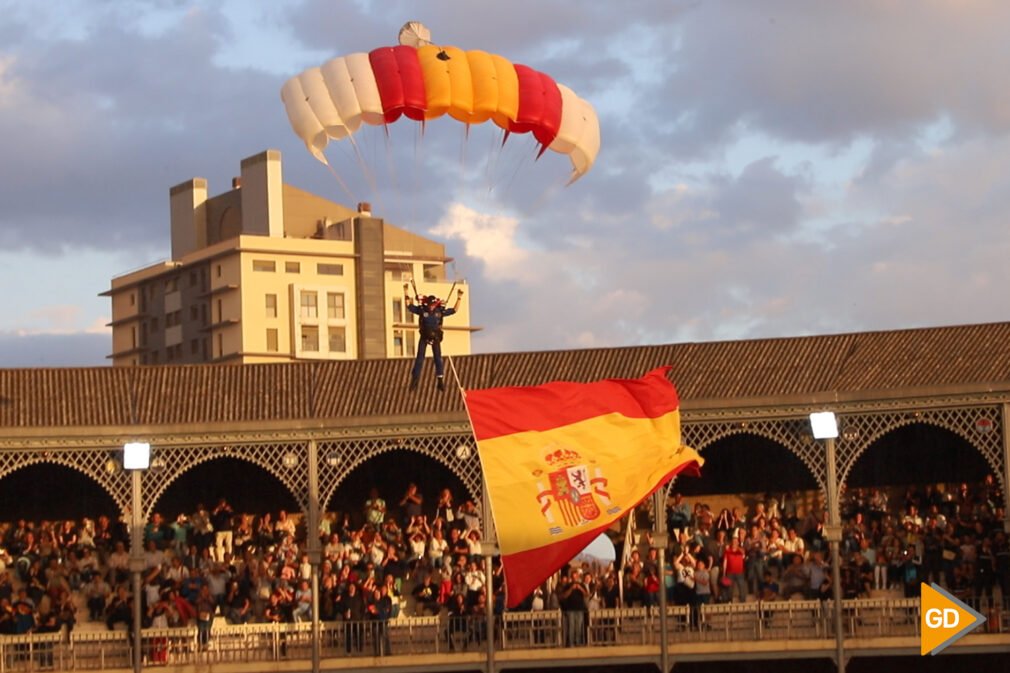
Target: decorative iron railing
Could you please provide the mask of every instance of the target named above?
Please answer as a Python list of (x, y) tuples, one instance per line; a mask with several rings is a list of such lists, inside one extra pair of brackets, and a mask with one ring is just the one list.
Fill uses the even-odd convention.
[[(668, 643), (671, 649), (693, 643), (737, 643), (798, 640), (823, 641), (828, 649), (836, 634), (830, 601), (780, 601), (705, 605), (694, 611), (686, 606), (671, 606), (667, 614)], [(201, 666), (213, 664), (266, 664), (283, 661), (309, 661), (312, 656), (312, 623), (228, 625), (219, 620), (205, 636), (195, 628), (143, 629), (142, 638), (144, 667)], [(600, 609), (576, 615), (560, 611), (508, 612), (495, 619), (494, 646), (496, 651), (545, 650), (562, 651), (577, 647), (659, 646), (661, 634), (658, 608)], [(486, 653), (488, 633), (483, 617), (452, 617), (444, 615), (436, 617), (405, 617), (387, 622), (323, 622), (318, 633), (322, 659), (436, 654), (450, 658), (459, 653)], [(0, 636), (0, 672), (129, 669), (132, 665), (131, 641), (125, 631), (72, 632)], [(843, 602), (843, 627), (845, 640), (900, 637), (915, 638), (919, 633), (919, 601), (915, 599), (858, 599)], [(997, 602), (982, 600), (975, 605), (989, 620), (980, 631), (991, 634), (1010, 634), (1010, 599)]]

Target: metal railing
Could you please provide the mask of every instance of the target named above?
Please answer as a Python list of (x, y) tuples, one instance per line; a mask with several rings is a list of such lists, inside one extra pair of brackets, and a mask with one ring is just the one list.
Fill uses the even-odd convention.
[[(803, 640), (832, 640), (836, 631), (831, 603), (812, 600), (739, 603), (669, 607), (667, 638), (671, 647), (686, 643)], [(146, 667), (221, 664), (310, 660), (312, 655), (312, 627), (311, 623), (226, 625), (220, 617), (205, 636), (194, 627), (142, 630), (142, 654)], [(499, 650), (542, 650), (575, 647), (658, 646), (661, 638), (658, 608), (600, 609), (575, 615), (561, 611), (507, 612), (495, 621), (494, 646)], [(319, 634), (321, 656), (327, 658), (484, 652), (489, 634), (483, 617), (451, 617), (444, 614), (432, 617), (403, 617), (391, 621), (323, 622)], [(126, 669), (131, 667), (132, 644), (126, 631), (75, 631), (70, 634), (56, 633), (0, 636), (0, 673), (27, 671)], [(860, 599), (843, 601), (842, 624), (845, 638), (918, 637), (920, 621), (918, 599)], [(986, 633), (1010, 634), (1010, 601), (982, 601), (972, 605), (990, 620), (983, 628)]]

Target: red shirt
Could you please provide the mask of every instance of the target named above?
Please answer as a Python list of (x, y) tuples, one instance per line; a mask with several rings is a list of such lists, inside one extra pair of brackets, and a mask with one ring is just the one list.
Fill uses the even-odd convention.
[(727, 575), (734, 574), (744, 574), (744, 552), (742, 548), (736, 548), (728, 547), (724, 550), (725, 572)]

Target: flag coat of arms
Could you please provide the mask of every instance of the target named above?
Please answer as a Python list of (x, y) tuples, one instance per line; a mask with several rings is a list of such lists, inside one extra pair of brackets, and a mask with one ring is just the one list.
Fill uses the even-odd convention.
[(612, 379), (588, 383), (555, 382), (533, 387), (511, 387), (466, 391), (466, 401), (486, 482), (504, 570), (508, 605), (513, 608), (613, 522), (684, 469), (696, 472), (703, 461), (695, 451), (681, 444), (679, 397), (667, 374), (671, 367), (660, 367), (637, 379)]

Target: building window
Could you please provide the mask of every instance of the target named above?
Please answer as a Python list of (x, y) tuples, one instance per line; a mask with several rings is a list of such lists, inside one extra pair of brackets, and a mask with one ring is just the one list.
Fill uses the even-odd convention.
[(276, 352), (279, 350), (278, 345), (278, 330), (275, 328), (268, 328), (266, 331), (266, 350), (269, 352)]
[(407, 355), (411, 356), (415, 355), (415, 331), (408, 331), (406, 336), (407, 350)]
[(313, 291), (302, 291), (300, 294), (300, 316), (303, 318), (309, 318), (314, 319), (318, 318), (317, 299), (317, 294)]
[(404, 341), (403, 332), (399, 330), (395, 330), (393, 338), (393, 352), (394, 356), (400, 357), (404, 355)]
[(152, 351), (150, 354), (150, 363), (153, 364), (158, 364), (159, 360), (159, 358), (158, 351)]
[(307, 352), (319, 352), (319, 334), (318, 327), (314, 326), (302, 326), (301, 331), (301, 350)]
[(224, 353), (223, 338), (223, 334), (216, 334), (217, 348), (217, 357), (223, 357)]
[(194, 322), (198, 320), (199, 316), (199, 307), (195, 304), (190, 306), (190, 321)]
[(195, 287), (198, 282), (198, 274), (196, 270), (192, 270), (189, 274), (189, 287)]
[(344, 272), (343, 264), (333, 264), (321, 263), (317, 265), (317, 273), (320, 275), (331, 275), (342, 276)]
[(166, 293), (173, 292), (178, 289), (178, 277), (174, 277), (166, 281), (165, 287)]
[(223, 322), (223, 300), (219, 299), (216, 301), (217, 309), (217, 322)]
[(344, 294), (342, 293), (327, 293), (327, 310), (329, 319), (344, 319), (345, 315)]
[(131, 329), (131, 348), (137, 348), (137, 329), (134, 325)]
[(401, 299), (392, 299), (393, 321), (395, 323), (403, 323), (403, 303)]
[(300, 262), (287, 261), (285, 264), (285, 272), (290, 273), (300, 273)]
[(265, 297), (265, 306), (266, 312), (265, 316), (268, 318), (277, 318), (277, 294), (267, 294)]
[(129, 295), (129, 306), (135, 306), (136, 300), (136, 294), (131, 292)]
[(344, 326), (338, 326), (330, 325), (328, 328), (328, 348), (330, 352), (342, 353), (346, 353), (346, 331)]
[(276, 272), (276, 263), (271, 260), (253, 260), (252, 267), (254, 272)]
[(220, 278), (221, 276), (222, 278), (222, 265), (217, 263), (216, 268), (216, 277)]
[(190, 341), (190, 355), (196, 355), (199, 353), (200, 345), (200, 340), (196, 339)]
[(157, 332), (159, 329), (159, 322), (158, 318), (153, 318), (151, 322), (151, 326), (152, 332)]

